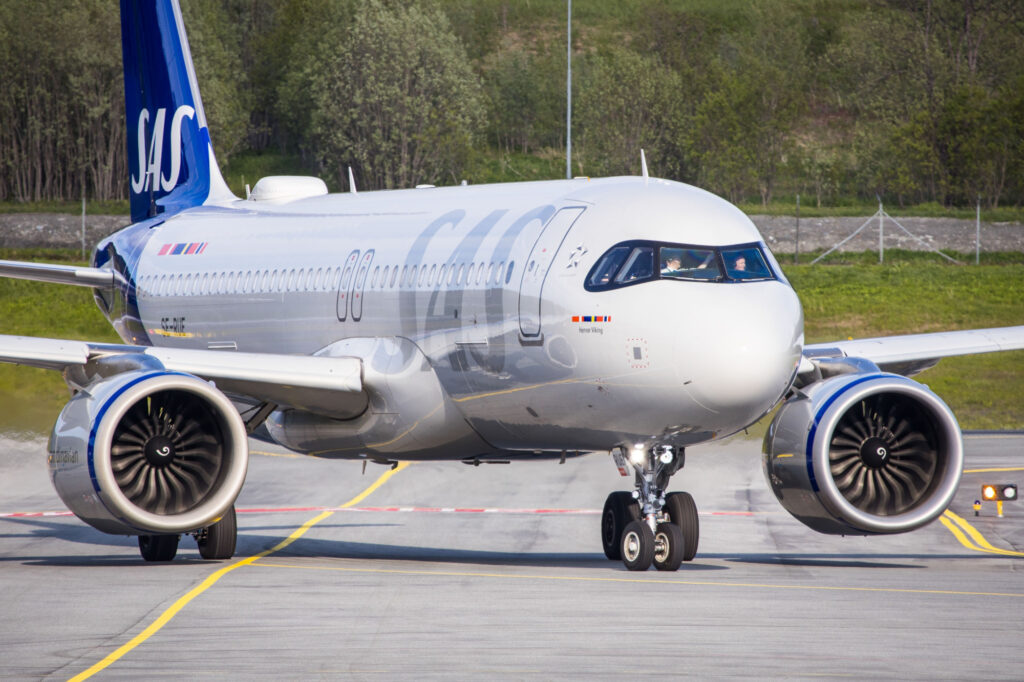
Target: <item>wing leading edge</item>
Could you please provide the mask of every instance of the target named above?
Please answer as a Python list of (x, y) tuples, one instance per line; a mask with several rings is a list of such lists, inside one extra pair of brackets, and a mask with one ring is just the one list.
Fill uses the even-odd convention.
[(0, 260), (0, 277), (4, 277), (72, 285), (92, 287), (110, 287), (124, 283), (123, 277), (113, 270), (105, 268), (99, 268), (57, 265), (31, 262), (12, 261)]
[(108, 359), (141, 357), (168, 371), (185, 372), (213, 382), (223, 391), (251, 397), (281, 406), (288, 406), (336, 418), (352, 418), (366, 410), (367, 401), (362, 379), (362, 359), (355, 357), (330, 357), (161, 348), (115, 344), (99, 344), (70, 340), (0, 335), (0, 362), (4, 362), (60, 371), (80, 369), (84, 376), (92, 375), (94, 365)]
[(866, 360), (884, 371), (910, 376), (933, 366), (942, 358), (947, 357), (1024, 349), (1024, 326), (1007, 327), (907, 335), (840, 341), (805, 346), (799, 373), (813, 372), (818, 362), (845, 358)]

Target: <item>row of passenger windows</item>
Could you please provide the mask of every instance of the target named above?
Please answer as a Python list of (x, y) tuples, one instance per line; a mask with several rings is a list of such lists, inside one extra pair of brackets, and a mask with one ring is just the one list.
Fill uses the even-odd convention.
[[(343, 271), (341, 267), (329, 268), (301, 268), (228, 272), (198, 273), (143, 276), (139, 283), (139, 295), (146, 297), (255, 294), (268, 293), (333, 291), (339, 289)], [(496, 286), (510, 283), (515, 263), (511, 260), (507, 265), (503, 262), (412, 266), (375, 266), (367, 284), (370, 289), (417, 288), (484, 286)], [(350, 282), (350, 265), (344, 272)]]

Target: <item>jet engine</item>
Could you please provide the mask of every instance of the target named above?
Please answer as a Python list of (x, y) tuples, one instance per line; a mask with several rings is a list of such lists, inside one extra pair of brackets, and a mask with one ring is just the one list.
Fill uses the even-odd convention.
[(53, 484), (63, 501), (75, 515), (104, 533), (134, 535), (183, 533), (209, 526), (230, 508), (242, 487), (247, 467), (247, 436), (240, 416), (229, 400), (212, 385), (191, 375), (164, 371), (134, 370), (103, 379), (78, 392), (61, 412), (50, 439), (48, 463)]
[(873, 535), (906, 532), (931, 522), (946, 509), (959, 484), (963, 462), (961, 431), (950, 408), (928, 388), (905, 377), (883, 373), (839, 375), (808, 386), (786, 401), (777, 413), (765, 438), (763, 465), (769, 485), (784, 508), (813, 530), (829, 534)]

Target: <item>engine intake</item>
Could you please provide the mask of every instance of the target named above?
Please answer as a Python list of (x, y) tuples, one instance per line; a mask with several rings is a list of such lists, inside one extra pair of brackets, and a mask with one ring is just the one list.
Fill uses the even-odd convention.
[(208, 526), (230, 508), (241, 489), (247, 469), (247, 437), (241, 418), (229, 400), (212, 385), (191, 375), (161, 371), (131, 371), (97, 382), (79, 393), (65, 406), (55, 426), (49, 444), (49, 466), (55, 489), (73, 513), (103, 532), (119, 534), (167, 534), (187, 532)]
[(884, 534), (910, 531), (934, 520), (947, 508), (959, 484), (963, 462), (961, 433), (954, 415), (945, 403), (925, 386), (899, 375), (877, 373), (841, 375), (812, 385), (782, 405), (766, 434), (763, 464), (768, 483), (784, 508), (815, 531), (832, 534)]

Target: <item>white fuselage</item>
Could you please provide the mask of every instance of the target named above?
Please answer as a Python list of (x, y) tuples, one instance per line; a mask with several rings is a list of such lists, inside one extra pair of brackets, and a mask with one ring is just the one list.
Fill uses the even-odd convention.
[[(642, 442), (684, 446), (733, 433), (758, 419), (778, 402), (792, 382), (802, 349), (802, 312), (796, 295), (779, 271), (753, 224), (735, 207), (709, 193), (674, 182), (635, 177), (327, 195), (283, 204), (250, 201), (186, 210), (133, 239), (139, 251), (128, 274), (135, 287), (126, 317), (113, 321), (127, 342), (171, 347), (314, 355), (344, 339), (395, 338), (413, 344), (426, 357), (446, 395), (444, 407), (497, 452), (591, 451)], [(588, 291), (584, 282), (595, 263), (611, 246), (632, 240), (711, 247), (758, 243), (778, 277), (746, 282), (680, 281), (661, 279), (600, 291)], [(302, 450), (316, 451), (307, 434)]]

